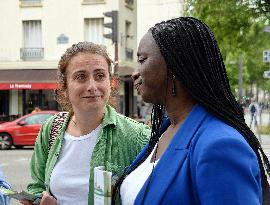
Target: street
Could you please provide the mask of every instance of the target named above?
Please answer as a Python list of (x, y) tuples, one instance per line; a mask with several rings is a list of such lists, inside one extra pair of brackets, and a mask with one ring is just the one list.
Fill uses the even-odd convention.
[[(0, 166), (3, 170), (5, 174), (6, 180), (11, 184), (13, 189), (18, 191), (23, 190), (27, 189), (26, 188), (27, 183), (31, 180), (29, 168), (30, 159), (33, 151), (33, 147), (26, 147), (28, 148), (18, 149), (14, 149), (6, 151), (0, 151)], [(270, 136), (264, 135), (261, 136), (262, 146), (263, 148), (269, 159), (270, 157)], [(262, 118), (261, 120), (262, 124), (268, 124), (269, 117), (269, 113), (264, 113), (262, 114)], [(246, 114), (245, 117), (247, 123), (249, 126), (250, 120), (250, 115)], [(12, 200), (10, 205), (18, 205), (20, 204), (17, 200)]]

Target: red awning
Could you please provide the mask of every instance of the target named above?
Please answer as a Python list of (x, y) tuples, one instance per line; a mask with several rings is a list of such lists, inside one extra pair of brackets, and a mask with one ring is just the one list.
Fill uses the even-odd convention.
[(57, 88), (57, 84), (56, 80), (57, 70), (55, 69), (17, 69), (15, 70), (11, 69), (9, 70), (0, 70), (0, 90), (48, 90)]
[(0, 83), (0, 90), (45, 90), (56, 89), (57, 87), (57, 83)]

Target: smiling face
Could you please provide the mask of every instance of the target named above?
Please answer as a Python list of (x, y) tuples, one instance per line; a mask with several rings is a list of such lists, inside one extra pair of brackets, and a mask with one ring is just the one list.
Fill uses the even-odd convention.
[[(145, 102), (159, 104), (165, 104), (164, 99), (166, 98), (167, 84), (167, 67), (164, 59), (160, 52), (160, 51), (152, 36), (150, 32), (147, 32), (141, 40), (139, 45), (137, 54), (138, 58), (138, 73), (132, 76), (134, 80), (135, 78), (135, 83), (137, 89), (140, 94)], [(136, 85), (139, 80), (140, 82)]]
[(110, 81), (109, 66), (106, 60), (103, 56), (97, 54), (85, 53), (79, 53), (70, 59), (66, 70), (67, 76), (67, 88), (65, 94), (69, 100), (73, 108), (74, 112), (79, 111), (87, 112), (90, 111), (104, 111), (105, 106), (109, 99), (111, 89), (110, 88)]

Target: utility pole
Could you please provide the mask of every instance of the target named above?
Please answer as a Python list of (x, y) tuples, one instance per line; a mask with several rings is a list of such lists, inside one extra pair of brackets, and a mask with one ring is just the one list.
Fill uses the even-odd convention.
[(118, 11), (114, 10), (111, 11), (103, 13), (105, 17), (108, 17), (112, 19), (113, 20), (109, 23), (104, 23), (104, 27), (106, 28), (110, 28), (111, 29), (111, 33), (107, 34), (104, 34), (104, 37), (107, 38), (111, 39), (113, 44), (114, 44), (115, 49), (114, 57), (114, 61), (113, 74), (111, 80), (111, 89), (112, 89), (110, 101), (109, 103), (119, 112), (120, 110), (120, 104), (119, 87), (120, 81), (118, 71), (118, 60), (119, 62), (118, 55)]

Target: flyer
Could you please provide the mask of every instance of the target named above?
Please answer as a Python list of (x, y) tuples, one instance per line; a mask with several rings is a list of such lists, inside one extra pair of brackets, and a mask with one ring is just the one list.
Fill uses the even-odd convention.
[(11, 198), (13, 198), (19, 200), (26, 199), (30, 201), (35, 205), (38, 205), (40, 203), (42, 196), (38, 196), (28, 193), (24, 191), (22, 191), (18, 192), (10, 189), (5, 189), (7, 188), (0, 187), (0, 192), (5, 195)]
[(111, 184), (112, 172), (106, 171), (104, 171), (104, 166), (94, 167), (94, 204), (97, 205), (111, 205), (111, 197), (112, 193)]

